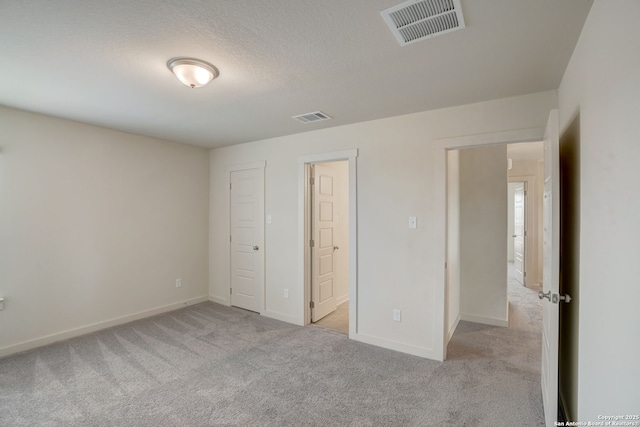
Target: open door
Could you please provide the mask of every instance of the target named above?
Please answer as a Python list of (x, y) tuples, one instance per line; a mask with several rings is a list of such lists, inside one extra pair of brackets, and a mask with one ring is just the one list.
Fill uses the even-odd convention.
[(514, 232), (513, 236), (514, 240), (514, 277), (522, 285), (526, 286), (526, 271), (525, 273), (526, 255), (525, 253), (526, 247), (525, 241), (526, 237), (526, 182), (517, 182), (515, 186), (514, 199)]
[(558, 384), (558, 349), (559, 327), (559, 204), (559, 135), (558, 114), (557, 110), (552, 110), (549, 116), (544, 139), (544, 183), (543, 216), (543, 290), (539, 292), (539, 297), (546, 300), (543, 305), (541, 383), (546, 427), (552, 427), (557, 420)]
[(335, 173), (332, 168), (317, 164), (312, 166), (312, 238), (311, 254), (312, 260), (311, 274), (312, 300), (312, 312), (311, 321), (315, 322), (336, 310), (336, 283), (335, 252), (339, 247), (335, 246), (336, 226), (335, 212), (336, 208)]

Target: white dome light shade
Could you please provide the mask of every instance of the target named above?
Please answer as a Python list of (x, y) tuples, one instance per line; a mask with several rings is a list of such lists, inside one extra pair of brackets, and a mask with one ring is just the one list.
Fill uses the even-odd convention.
[(183, 58), (171, 59), (167, 64), (168, 67), (183, 84), (192, 88), (201, 87), (206, 85), (212, 80), (219, 76), (219, 72), (216, 67), (203, 61), (195, 59)]

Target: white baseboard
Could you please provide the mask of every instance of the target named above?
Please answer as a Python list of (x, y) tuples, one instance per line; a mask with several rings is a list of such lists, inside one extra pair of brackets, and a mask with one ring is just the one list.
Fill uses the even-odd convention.
[[(260, 313), (263, 316), (289, 323), (304, 326), (296, 317), (278, 312), (266, 310)], [(231, 306), (230, 299), (217, 297), (212, 295), (211, 294), (208, 298), (209, 301), (226, 306)]]
[(454, 323), (448, 332), (447, 337), (447, 342), (448, 344), (450, 340), (455, 332), (456, 329), (461, 319), (461, 315), (459, 313), (454, 322)]
[(94, 332), (111, 327), (127, 323), (144, 318), (175, 310), (199, 303), (208, 301), (208, 296), (202, 296), (143, 311), (128, 315), (103, 321), (61, 332), (7, 346), (0, 348), (0, 358), (29, 350), (56, 342), (72, 338)]
[(336, 305), (340, 305), (344, 303), (349, 301), (349, 295), (347, 294), (340, 297), (336, 298)]
[(508, 327), (508, 319), (502, 319), (483, 316), (466, 314), (461, 315), (461, 320), (466, 321), (494, 326)]
[(289, 315), (273, 311), (265, 310), (267, 311), (262, 312), (261, 315), (278, 320), (289, 323), (301, 326), (304, 326), (304, 323), (302, 322), (294, 316)]
[(228, 306), (230, 306), (230, 302), (228, 298), (222, 298), (211, 295), (210, 295), (208, 299), (209, 301), (223, 305)]
[(371, 336), (359, 333), (349, 334), (349, 338), (353, 340), (392, 350), (417, 356), (438, 361), (443, 361), (443, 354), (437, 354), (433, 349), (425, 347), (416, 346), (409, 344), (401, 343), (378, 337)]

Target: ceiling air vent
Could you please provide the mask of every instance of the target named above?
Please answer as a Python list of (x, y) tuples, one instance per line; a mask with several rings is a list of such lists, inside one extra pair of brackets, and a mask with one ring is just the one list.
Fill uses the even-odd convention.
[(302, 123), (309, 123), (331, 119), (332, 117), (320, 111), (293, 116), (292, 118)]
[(465, 24), (461, 11), (460, 0), (411, 0), (385, 10), (381, 14), (402, 46), (439, 35), (464, 28)]

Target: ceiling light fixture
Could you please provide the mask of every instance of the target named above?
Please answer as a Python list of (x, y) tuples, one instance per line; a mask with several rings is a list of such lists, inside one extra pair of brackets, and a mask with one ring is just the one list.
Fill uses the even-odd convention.
[(183, 84), (192, 88), (202, 87), (206, 85), (212, 80), (219, 76), (219, 72), (216, 67), (206, 62), (200, 60), (189, 58), (176, 58), (168, 61), (167, 66)]

